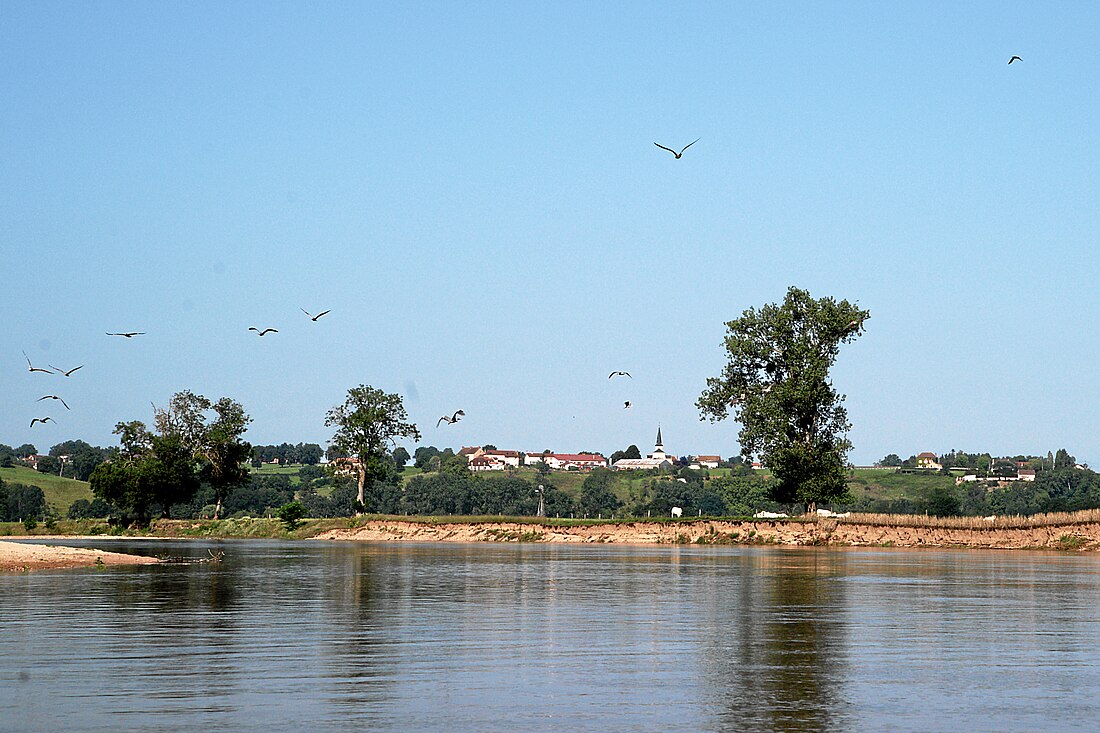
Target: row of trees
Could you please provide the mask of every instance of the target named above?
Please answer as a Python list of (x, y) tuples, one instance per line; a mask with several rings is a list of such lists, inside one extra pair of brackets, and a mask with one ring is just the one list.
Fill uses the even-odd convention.
[(244, 465), (250, 454), (251, 446), (240, 439), (251, 420), (238, 402), (224, 397), (215, 401), (185, 390), (172, 396), (166, 408), (154, 408), (154, 428), (150, 429), (141, 421), (119, 422), (114, 431), (122, 444), (114, 458), (97, 466), (90, 476), (91, 489), (97, 498), (122, 510), (131, 519), (140, 524), (147, 523), (154, 512), (165, 517), (171, 516), (171, 506), (192, 503), (202, 487), (215, 507), (214, 516), (219, 517), (230, 490), (245, 483), (250, 475)]
[[(1055, 452), (1048, 452), (1046, 456), (1023, 455), (995, 458), (989, 453), (969, 453), (957, 450), (953, 450), (937, 457), (937, 461), (945, 470), (962, 469), (975, 472), (979, 475), (1015, 475), (1021, 464), (1038, 472), (1070, 468), (1074, 468), (1077, 464), (1076, 458), (1063, 448)], [(890, 453), (875, 464), (884, 467), (914, 468), (918, 466), (917, 456), (913, 455), (903, 460), (898, 454)]]
[(48, 510), (43, 491), (38, 487), (6, 482), (0, 479), (0, 521), (20, 521), (43, 518)]
[(320, 445), (313, 443), (304, 443), (290, 444), (285, 442), (278, 445), (258, 445), (252, 446), (251, 455), (253, 465), (257, 466), (263, 463), (270, 463), (277, 461), (281, 464), (317, 465), (325, 454)]

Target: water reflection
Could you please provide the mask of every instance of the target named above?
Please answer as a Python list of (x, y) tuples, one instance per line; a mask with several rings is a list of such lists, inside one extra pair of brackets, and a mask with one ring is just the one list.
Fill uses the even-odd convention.
[(224, 562), (0, 576), (0, 730), (165, 730), (476, 730), (665, 731), (1030, 730), (1069, 727), (1100, 717), (1100, 702), (1078, 692), (1100, 684), (1100, 574), (1096, 558), (1055, 554), (843, 551), (820, 549), (523, 545), (387, 545), (267, 542), (176, 543), (95, 541), (103, 548), (208, 558), (208, 549), (225, 550)]

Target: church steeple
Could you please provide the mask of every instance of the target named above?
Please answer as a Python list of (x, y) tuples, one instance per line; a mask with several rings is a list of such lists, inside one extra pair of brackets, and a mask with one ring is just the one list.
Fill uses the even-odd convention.
[(659, 426), (657, 434), (655, 448), (659, 449), (663, 448), (663, 444), (661, 430), (660, 426)]

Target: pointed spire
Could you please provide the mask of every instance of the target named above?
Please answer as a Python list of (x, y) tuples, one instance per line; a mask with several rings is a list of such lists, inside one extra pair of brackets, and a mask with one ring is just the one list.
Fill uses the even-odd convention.
[(657, 448), (663, 447), (662, 435), (660, 425), (657, 433), (656, 444)]

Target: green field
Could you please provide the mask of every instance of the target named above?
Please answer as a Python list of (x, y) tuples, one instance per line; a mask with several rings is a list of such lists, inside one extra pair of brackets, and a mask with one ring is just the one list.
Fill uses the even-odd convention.
[(78, 499), (92, 500), (93, 496), (88, 483), (49, 474), (44, 474), (26, 467), (11, 467), (9, 468), (0, 468), (0, 478), (6, 483), (17, 483), (41, 488), (45, 496), (47, 504), (57, 511), (60, 515), (65, 516), (71, 503)]
[(935, 487), (954, 488), (954, 477), (937, 473), (923, 474), (904, 474), (881, 470), (856, 470), (849, 473), (848, 484), (849, 490), (855, 499), (867, 498), (878, 499), (905, 499), (916, 500), (926, 498)]

